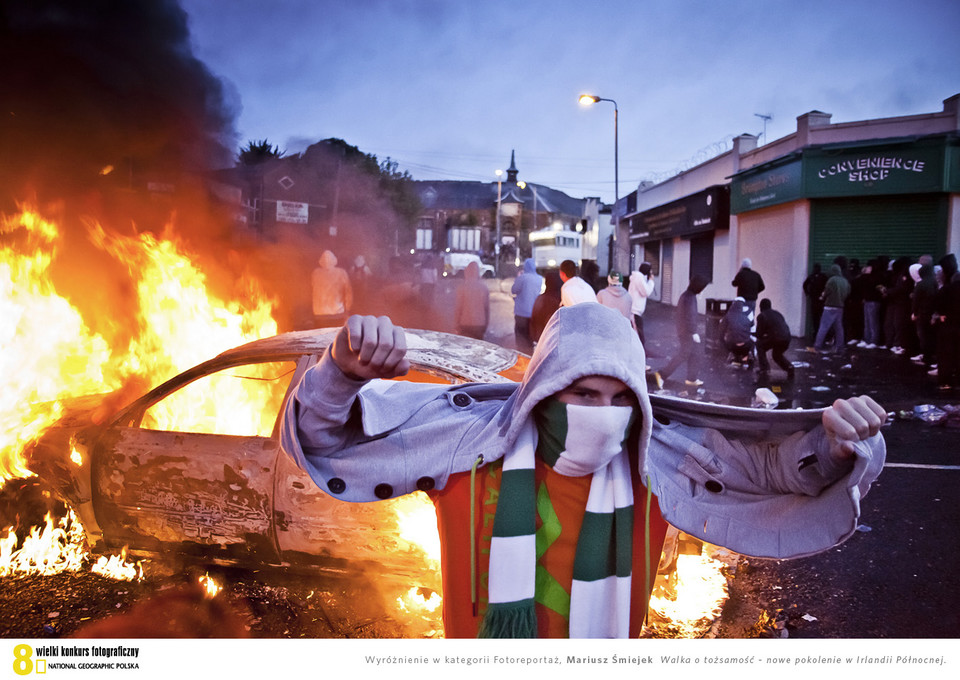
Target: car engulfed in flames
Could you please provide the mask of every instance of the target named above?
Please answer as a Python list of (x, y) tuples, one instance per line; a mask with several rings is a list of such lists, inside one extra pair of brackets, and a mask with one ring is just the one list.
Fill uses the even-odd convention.
[[(179, 556), (221, 564), (290, 566), (334, 573), (358, 569), (437, 589), (428, 564), (438, 559), (432, 503), (422, 494), (371, 504), (348, 504), (328, 497), (279, 447), (279, 413), (292, 388), (332, 341), (337, 328), (289, 333), (255, 341), (228, 351), (173, 378), (106, 418), (100, 412), (109, 398), (85, 397), (67, 401), (63, 417), (24, 452), (28, 468), (77, 513), (93, 552), (126, 549), (130, 557)], [(501, 382), (521, 378), (527, 358), (516, 352), (488, 343), (433, 331), (406, 331), (412, 368), (405, 380), (454, 384), (468, 381)], [(237, 390), (259, 418), (227, 419)]]

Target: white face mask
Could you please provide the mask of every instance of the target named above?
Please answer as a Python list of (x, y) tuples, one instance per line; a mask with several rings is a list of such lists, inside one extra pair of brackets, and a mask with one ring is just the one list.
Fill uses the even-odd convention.
[(538, 451), (545, 462), (561, 475), (577, 477), (591, 474), (604, 467), (623, 450), (635, 415), (635, 408), (628, 406), (584, 406), (564, 403), (554, 398), (538, 406), (535, 414), (539, 438)]

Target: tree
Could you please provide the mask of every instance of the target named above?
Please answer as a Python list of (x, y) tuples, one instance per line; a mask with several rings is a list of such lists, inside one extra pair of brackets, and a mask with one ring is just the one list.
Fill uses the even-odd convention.
[(241, 150), (237, 158), (237, 165), (250, 166), (259, 164), (272, 159), (279, 159), (284, 157), (285, 152), (281, 152), (277, 146), (273, 146), (265, 139), (256, 142), (249, 141), (247, 147)]
[(388, 157), (379, 165), (380, 183), (381, 189), (404, 224), (409, 227), (415, 224), (423, 208), (421, 203), (412, 185), (412, 178), (407, 171), (399, 172), (399, 164)]

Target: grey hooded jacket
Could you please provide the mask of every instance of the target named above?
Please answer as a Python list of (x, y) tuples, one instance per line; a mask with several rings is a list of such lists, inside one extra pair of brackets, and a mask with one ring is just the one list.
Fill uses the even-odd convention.
[(664, 518), (682, 531), (746, 555), (776, 558), (798, 557), (826, 550), (849, 537), (856, 530), (861, 500), (884, 465), (885, 446), (881, 435), (857, 444), (854, 462), (834, 463), (820, 421), (821, 411), (770, 411), (713, 405), (655, 396), (653, 406), (646, 389), (644, 349), (628, 321), (618, 313), (594, 302), (558, 309), (545, 330), (521, 384), (441, 386), (395, 381), (355, 381), (343, 375), (328, 355), (306, 373), (285, 408), (281, 431), (281, 446), (327, 493), (346, 501), (373, 501), (416, 491), (443, 488), (451, 474), (467, 471), (482, 457), (482, 465), (497, 460), (512, 446), (536, 403), (590, 374), (617, 377), (636, 393), (640, 406), (639, 431), (634, 440), (638, 470), (657, 499)]

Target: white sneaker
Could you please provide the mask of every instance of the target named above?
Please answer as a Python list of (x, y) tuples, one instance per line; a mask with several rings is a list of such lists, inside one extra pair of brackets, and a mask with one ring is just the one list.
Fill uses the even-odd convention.
[(911, 361), (919, 363), (922, 363), (923, 359), (923, 355), (921, 354), (910, 358)]
[(685, 384), (692, 386), (701, 386), (704, 384), (702, 380), (698, 379), (694, 379), (696, 380), (685, 380)]
[(852, 339), (846, 343), (849, 346), (853, 346), (858, 344), (858, 340), (854, 339)]
[(876, 348), (876, 345), (873, 343), (866, 343), (864, 346), (865, 348), (870, 349)]
[(935, 376), (939, 375), (938, 374), (938, 370), (936, 367), (931, 370), (927, 371), (928, 375)]
[(859, 348), (867, 348), (868, 344), (864, 341), (860, 340), (862, 341), (857, 342), (856, 345)]

